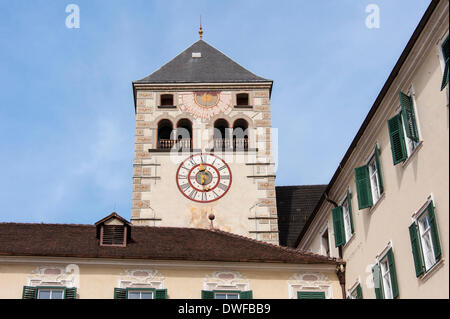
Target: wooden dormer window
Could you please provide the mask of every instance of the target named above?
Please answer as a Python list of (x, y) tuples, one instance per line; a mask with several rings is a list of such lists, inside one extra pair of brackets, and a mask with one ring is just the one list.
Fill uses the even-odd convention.
[(100, 221), (95, 224), (97, 229), (97, 237), (99, 241), (100, 246), (107, 246), (126, 247), (129, 239), (130, 238), (131, 224), (126, 220), (117, 214), (113, 213)]
[(100, 238), (100, 242), (102, 246), (126, 246), (126, 233), (127, 231), (125, 226), (123, 225), (102, 225), (101, 228)]

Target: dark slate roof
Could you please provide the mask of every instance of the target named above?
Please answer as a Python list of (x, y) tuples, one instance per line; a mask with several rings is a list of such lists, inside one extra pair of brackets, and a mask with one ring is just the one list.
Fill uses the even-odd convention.
[[(246, 82), (273, 82), (260, 77), (247, 70), (229, 58), (219, 51), (202, 40), (199, 40), (172, 60), (155, 72), (148, 76), (140, 80), (133, 82), (142, 84), (149, 83), (223, 83)], [(201, 58), (193, 58), (191, 53), (201, 53)]]
[(308, 264), (336, 264), (342, 261), (335, 259), (293, 249), (278, 246), (217, 230), (185, 228), (132, 226), (130, 239), (126, 247), (113, 247), (99, 246), (99, 242), (96, 236), (96, 227), (91, 225), (49, 224), (34, 224), (0, 223), (0, 256), (37, 256), (93, 258), (134, 259), (163, 260), (214, 261), (229, 262), (258, 262)]
[(309, 217), (310, 216), (326, 188), (328, 185), (309, 185), (305, 186), (280, 186), (276, 187), (277, 210), (278, 214), (279, 237), (280, 245), (295, 248), (295, 244), (298, 237)]

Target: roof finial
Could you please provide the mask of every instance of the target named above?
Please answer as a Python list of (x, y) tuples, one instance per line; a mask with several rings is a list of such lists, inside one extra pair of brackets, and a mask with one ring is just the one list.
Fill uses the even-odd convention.
[(200, 40), (202, 40), (203, 34), (202, 23), (201, 14), (200, 16), (200, 28), (199, 30)]

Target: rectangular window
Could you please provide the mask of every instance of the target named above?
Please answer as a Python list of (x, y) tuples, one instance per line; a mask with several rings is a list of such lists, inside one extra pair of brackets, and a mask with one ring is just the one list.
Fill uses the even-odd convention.
[(379, 171), (376, 160), (374, 155), (370, 160), (368, 165), (369, 171), (369, 175), (371, 187), (371, 191), (373, 204), (374, 204), (378, 201), (381, 196), (380, 184), (379, 179)]
[(377, 203), (384, 191), (383, 181), (382, 176), (380, 157), (380, 152), (378, 146), (376, 144), (373, 155), (370, 158), (367, 164), (363, 166), (355, 168), (355, 180), (357, 191), (358, 203), (359, 210), (371, 207)]
[(127, 299), (153, 299), (153, 291), (143, 290), (128, 290), (128, 294)]
[(389, 248), (386, 254), (380, 258), (378, 263), (374, 266), (372, 270), (375, 288), (376, 298), (379, 299), (396, 299), (399, 295), (398, 285), (394, 257), (392, 248)]
[(332, 216), (333, 220), (334, 232), (335, 246), (338, 247), (344, 245), (349, 241), (352, 236), (354, 232), (352, 214), (352, 210), (350, 193), (349, 189), (345, 198), (341, 205), (337, 207), (332, 210)]
[(326, 256), (330, 256), (330, 249), (329, 240), (328, 227), (323, 233), (321, 237), (321, 246), (322, 254)]
[(346, 240), (347, 243), (349, 239), (350, 239), (353, 233), (352, 227), (351, 214), (350, 209), (349, 211), (348, 199), (347, 199), (343, 202), (342, 206), (343, 210), (344, 228)]
[(362, 289), (360, 284), (358, 283), (356, 287), (351, 290), (348, 296), (348, 299), (363, 299), (362, 294)]
[(64, 289), (62, 288), (55, 289), (51, 288), (38, 288), (37, 299), (63, 299), (64, 297)]
[(253, 293), (250, 289), (250, 291), (232, 291), (206, 290), (202, 290), (201, 294), (201, 298), (204, 299), (253, 299)]
[(167, 299), (167, 289), (142, 288), (136, 289), (138, 288), (114, 288), (114, 299)]
[(434, 256), (432, 240), (430, 222), (428, 214), (423, 215), (418, 221), (420, 237), (423, 253), (425, 265), (425, 270), (428, 271), (434, 264), (436, 260), (435, 256)]
[(384, 295), (384, 299), (392, 299), (392, 294), (391, 277), (389, 265), (388, 260), (386, 255), (380, 262), (381, 273), (382, 281), (383, 286), (382, 287)]
[(413, 152), (418, 146), (420, 141), (415, 111), (415, 105), (413, 97), (399, 91), (399, 96), (401, 108), (401, 111), (395, 116), (388, 121), (388, 126), (391, 144), (394, 165), (405, 161)]
[(435, 214), (434, 211), (433, 201), (430, 201), (425, 209), (421, 212), (419, 212), (419, 216), (409, 228), (413, 256), (416, 273), (417, 278), (418, 277), (427, 272), (440, 260), (441, 254), (441, 250)]
[(325, 292), (314, 292), (301, 291), (297, 292), (297, 298), (300, 299), (326, 299), (326, 297)]
[(233, 293), (217, 292), (219, 293), (215, 293), (214, 298), (215, 299), (239, 299), (239, 292)]

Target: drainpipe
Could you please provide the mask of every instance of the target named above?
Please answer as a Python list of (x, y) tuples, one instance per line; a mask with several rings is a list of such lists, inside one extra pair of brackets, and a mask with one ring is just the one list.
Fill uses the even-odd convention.
[(342, 299), (346, 299), (345, 282), (345, 264), (346, 263), (342, 262), (340, 263), (339, 263), (336, 269), (336, 273), (338, 277), (339, 282), (341, 286), (342, 292)]
[(329, 199), (328, 195), (325, 191), (324, 195), (325, 195), (326, 202), (327, 201), (333, 205), (334, 205), (335, 208), (339, 206), (335, 201)]

